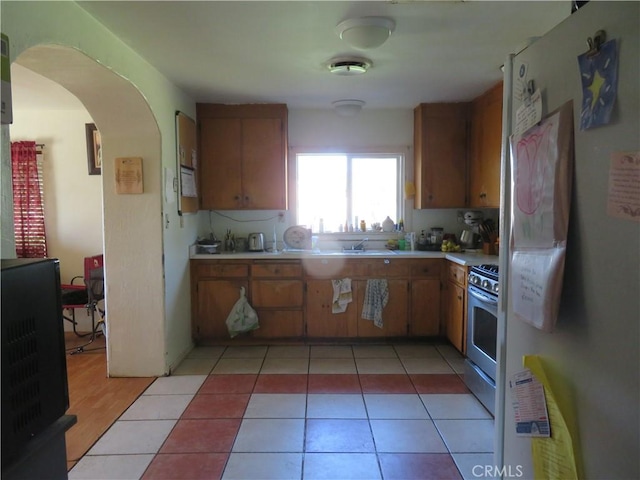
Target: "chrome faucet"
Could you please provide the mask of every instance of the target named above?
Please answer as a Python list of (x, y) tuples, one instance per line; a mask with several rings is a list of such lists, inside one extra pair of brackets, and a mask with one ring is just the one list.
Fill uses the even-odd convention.
[(363, 239), (359, 242), (358, 243), (351, 246), (351, 250), (358, 250), (363, 251), (365, 250), (364, 245), (369, 240), (368, 237)]

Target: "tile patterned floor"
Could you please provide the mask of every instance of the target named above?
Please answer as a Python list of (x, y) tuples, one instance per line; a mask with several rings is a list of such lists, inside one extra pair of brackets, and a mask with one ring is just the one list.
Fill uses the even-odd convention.
[(444, 345), (403, 345), (273, 346), (204, 347), (195, 349), (170, 377), (158, 378), (99, 440), (68, 474), (70, 479), (200, 479), (247, 480), (256, 479), (299, 480), (393, 479), (411, 480), (476, 478), (472, 471), (475, 465), (493, 465), (493, 419), (461, 381), (462, 358), (452, 347)]

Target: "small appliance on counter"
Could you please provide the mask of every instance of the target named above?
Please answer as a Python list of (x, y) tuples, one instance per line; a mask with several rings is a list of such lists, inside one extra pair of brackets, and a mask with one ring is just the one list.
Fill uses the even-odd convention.
[(209, 238), (199, 239), (197, 240), (196, 249), (196, 254), (219, 254), (221, 249), (222, 242), (216, 239), (212, 234)]
[(250, 233), (248, 236), (247, 243), (248, 251), (253, 252), (263, 252), (265, 248), (264, 245), (265, 245), (264, 234), (262, 233)]

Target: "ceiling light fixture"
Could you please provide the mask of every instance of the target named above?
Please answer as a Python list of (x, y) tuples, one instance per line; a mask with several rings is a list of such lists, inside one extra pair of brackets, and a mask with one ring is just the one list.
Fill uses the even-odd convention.
[(367, 16), (367, 17), (356, 18), (344, 20), (335, 27), (335, 31), (338, 36), (347, 43), (354, 48), (361, 49), (370, 49), (379, 47), (389, 38), (395, 27), (395, 23), (392, 19), (384, 17)]
[(347, 57), (343, 58), (335, 58), (329, 61), (328, 66), (330, 72), (339, 75), (349, 76), (363, 74), (372, 66), (372, 62), (368, 59), (356, 57)]
[(361, 100), (349, 99), (345, 99), (332, 102), (332, 105), (336, 113), (341, 116), (347, 117), (351, 117), (357, 115), (362, 109), (365, 104), (365, 102)]

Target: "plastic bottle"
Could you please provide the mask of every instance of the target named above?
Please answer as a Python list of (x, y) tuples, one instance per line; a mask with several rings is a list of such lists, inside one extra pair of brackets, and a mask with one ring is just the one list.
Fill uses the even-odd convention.
[(320, 218), (319, 223), (319, 233), (324, 233), (324, 223), (323, 218)]
[(404, 230), (404, 223), (402, 219), (401, 218), (398, 222), (398, 230), (401, 232), (405, 231)]
[(366, 230), (366, 224), (365, 220), (361, 220), (360, 223), (360, 230), (363, 232), (367, 231)]

